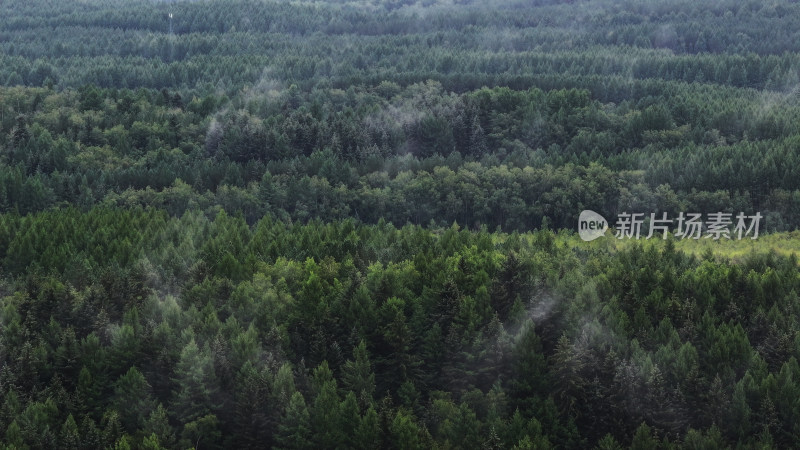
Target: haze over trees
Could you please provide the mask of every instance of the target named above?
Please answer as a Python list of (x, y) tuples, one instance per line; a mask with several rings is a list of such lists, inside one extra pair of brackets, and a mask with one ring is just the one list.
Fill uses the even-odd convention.
[(800, 108), (797, 101), (800, 64), (800, 5), (793, 2), (585, 1), (231, 1), (13, 0), (0, 3), (0, 356), (0, 448), (603, 448), (787, 448), (800, 441), (800, 351), (797, 258), (755, 240), (745, 254), (684, 252), (672, 238), (664, 242), (580, 241), (574, 234), (578, 212), (589, 208), (612, 220), (621, 212), (761, 213), (769, 242), (796, 242), (800, 216)]

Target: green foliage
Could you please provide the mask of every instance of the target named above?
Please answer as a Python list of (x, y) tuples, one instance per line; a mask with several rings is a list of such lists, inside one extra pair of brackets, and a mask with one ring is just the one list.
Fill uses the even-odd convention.
[[(503, 1), (494, 3), (396, 0), (263, 2), (252, 0), (190, 2), (9, 0), (0, 5), (0, 433), (0, 448), (603, 448), (790, 448), (800, 441), (800, 322), (797, 229), (800, 224), (800, 107), (797, 98), (800, 6), (792, 2)], [(757, 212), (764, 216), (760, 239), (718, 243), (711, 240), (581, 241), (573, 234), (576, 214), (587, 208), (611, 218), (621, 212)]]
[(131, 434), (144, 426), (146, 418), (153, 412), (155, 405), (150, 393), (150, 387), (143, 375), (135, 368), (135, 367), (131, 367), (128, 372), (120, 377), (115, 383), (113, 404), (120, 416), (121, 421), (127, 432)]
[(217, 449), (222, 448), (221, 443), (221, 433), (219, 429), (219, 422), (215, 415), (210, 414), (185, 424), (182, 433), (180, 442), (182, 447), (187, 447), (192, 446), (199, 449), (201, 442), (205, 448)]
[(418, 427), (414, 422), (411, 417), (399, 410), (394, 419), (390, 425), (390, 438), (393, 448), (407, 450), (420, 448), (419, 431)]
[[(552, 445), (614, 447), (622, 442), (648, 449), (676, 436), (689, 445), (772, 442), (775, 447), (795, 440), (797, 356), (790, 338), (797, 333), (795, 292), (799, 291), (795, 258), (757, 253), (734, 263), (717, 254), (700, 259), (680, 252), (669, 241), (648, 246), (622, 246), (614, 252), (575, 246), (569, 234), (544, 241), (540, 232), (510, 234), (347, 223), (291, 225), (267, 217), (251, 228), (225, 215), (171, 218), (148, 210), (90, 209), (89, 231), (102, 230), (106, 223), (126, 223), (130, 233), (148, 236), (157, 228), (173, 246), (188, 247), (234, 229), (242, 243), (242, 260), (254, 259), (237, 282), (212, 271), (206, 261), (213, 253), (195, 253), (178, 300), (165, 291), (153, 269), (131, 269), (132, 278), (89, 275), (78, 290), (57, 272), (7, 280), (12, 295), (2, 296), (3, 358), (17, 362), (1, 372), (13, 387), (4, 397), (0, 414), (8, 441), (20, 445), (189, 447), (199, 439), (205, 446), (255, 448), (263, 445), (373, 448), (377, 446), (426, 447), (432, 445), (548, 448)], [(46, 216), (58, 224), (80, 216), (72, 208), (7, 219), (35, 222)], [(163, 241), (150, 237), (136, 250), (156, 262)], [(514, 303), (486, 301), (479, 311), (477, 300), (489, 290), (514, 298)], [(286, 298), (283, 312), (260, 313), (252, 301), (277, 303)], [(256, 235), (272, 235), (279, 252), (253, 243)], [(373, 323), (352, 324), (353, 314), (372, 317)], [(100, 275), (117, 261), (97, 259)], [(325, 358), (309, 370), (308, 355)], [(44, 255), (59, 242), (41, 243)], [(509, 308), (502, 322), (499, 309)], [(357, 236), (345, 244), (341, 236)], [(9, 233), (12, 240), (25, 229)]]
[(303, 449), (311, 447), (311, 429), (309, 413), (302, 394), (298, 392), (294, 392), (284, 413), (278, 426), (278, 435), (277, 439), (279, 447), (289, 449)]
[(375, 382), (375, 375), (372, 371), (365, 341), (361, 340), (358, 346), (353, 349), (353, 360), (347, 360), (343, 366), (342, 371), (342, 378), (343, 388), (348, 391), (355, 393), (360, 402), (362, 408), (366, 408), (372, 404), (376, 387)]
[[(204, 417), (214, 416), (210, 413), (214, 408), (214, 396), (217, 388), (215, 375), (211, 358), (207, 349), (200, 349), (193, 338), (183, 349), (180, 353), (180, 358), (176, 364), (174, 381), (177, 387), (174, 396), (172, 409), (176, 414), (176, 418), (180, 424), (188, 424)], [(193, 430), (193, 434), (201, 432)]]

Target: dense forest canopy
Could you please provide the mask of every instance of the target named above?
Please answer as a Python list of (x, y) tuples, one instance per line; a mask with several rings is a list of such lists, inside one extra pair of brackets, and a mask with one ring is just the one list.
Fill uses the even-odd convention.
[[(800, 4), (790, 1), (668, 1), (370, 0), (286, 1), (8, 0), (0, 9), (0, 449), (191, 448), (788, 448), (800, 442), (800, 280), (796, 255), (800, 215)], [(575, 234), (579, 212), (596, 210), (612, 222), (621, 212), (762, 214), (761, 238), (728, 246), (675, 239), (581, 241)]]

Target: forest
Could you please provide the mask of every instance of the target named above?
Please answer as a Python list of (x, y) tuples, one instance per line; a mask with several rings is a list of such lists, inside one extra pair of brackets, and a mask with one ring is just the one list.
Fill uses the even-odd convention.
[[(796, 448), (800, 443), (800, 32), (800, 4), (793, 1), (478, 0), (7, 0), (0, 7), (0, 449), (630, 449)], [(661, 238), (580, 240), (577, 220), (581, 210), (594, 210), (613, 222), (620, 213), (761, 213), (760, 237), (740, 242)]]

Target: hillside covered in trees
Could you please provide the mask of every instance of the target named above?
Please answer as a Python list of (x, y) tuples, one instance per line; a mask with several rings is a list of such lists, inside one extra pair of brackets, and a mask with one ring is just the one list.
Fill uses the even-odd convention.
[[(0, 449), (428, 448), (451, 449), (792, 448), (800, 441), (800, 279), (796, 255), (800, 215), (800, 4), (790, 1), (668, 1), (220, 0), (186, 1), (112, 0), (8, 0), (0, 9)], [(747, 240), (735, 254), (719, 243), (666, 239), (581, 241), (576, 235), (578, 214), (589, 208), (611, 221), (621, 213), (761, 213), (761, 240)]]

